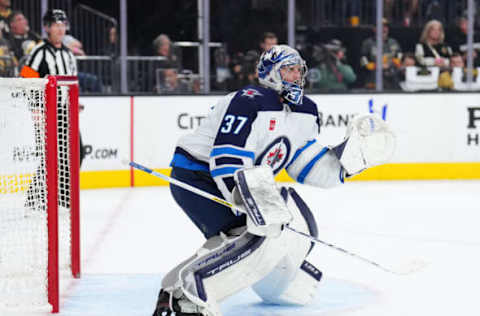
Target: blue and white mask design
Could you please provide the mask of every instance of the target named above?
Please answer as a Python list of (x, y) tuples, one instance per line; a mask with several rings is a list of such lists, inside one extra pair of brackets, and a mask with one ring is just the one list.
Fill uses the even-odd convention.
[[(298, 105), (302, 104), (304, 86), (307, 73), (307, 67), (304, 61), (296, 50), (286, 45), (275, 45), (268, 51), (264, 52), (261, 56), (257, 67), (260, 85), (276, 90), (288, 104), (294, 105)], [(284, 68), (284, 73), (290, 71), (290, 69), (296, 69), (301, 74), (294, 80), (284, 80), (287, 78), (282, 78), (281, 69)]]

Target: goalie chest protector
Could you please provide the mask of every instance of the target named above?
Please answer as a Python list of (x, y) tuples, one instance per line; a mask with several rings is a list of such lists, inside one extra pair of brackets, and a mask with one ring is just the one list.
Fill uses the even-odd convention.
[[(218, 182), (219, 178), (232, 177), (234, 172), (240, 168), (266, 164), (271, 166), (275, 174), (281, 171), (292, 158), (296, 150), (303, 146), (307, 141), (318, 136), (319, 130), (319, 118), (316, 104), (304, 95), (302, 104), (294, 107), (281, 103), (277, 92), (271, 89), (255, 86), (246, 86), (238, 91), (230, 94), (221, 99), (212, 109), (210, 113), (195, 132), (181, 138), (177, 145), (197, 161), (207, 163), (212, 177)], [(173, 165), (182, 167), (173, 158)], [(228, 180), (226, 186), (231, 186), (232, 182)]]

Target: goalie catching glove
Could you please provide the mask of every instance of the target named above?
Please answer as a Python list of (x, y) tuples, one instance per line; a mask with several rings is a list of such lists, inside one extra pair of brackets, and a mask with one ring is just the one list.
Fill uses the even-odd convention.
[(349, 176), (357, 174), (370, 167), (387, 163), (391, 158), (394, 152), (395, 146), (395, 135), (386, 122), (376, 115), (370, 114), (355, 117), (348, 126), (344, 141), (331, 149), (335, 154), (343, 167)]
[(251, 234), (270, 237), (278, 237), (283, 229), (283, 226), (292, 220), (292, 216), (276, 185), (271, 167), (265, 165), (257, 167), (242, 169), (235, 172), (234, 177), (236, 185), (233, 192), (234, 204), (244, 206), (247, 216), (247, 229)]

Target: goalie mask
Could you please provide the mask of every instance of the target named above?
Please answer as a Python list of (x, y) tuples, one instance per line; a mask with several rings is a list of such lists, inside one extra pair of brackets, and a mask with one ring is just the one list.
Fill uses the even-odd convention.
[(307, 67), (305, 62), (300, 55), (298, 51), (286, 45), (276, 45), (262, 54), (257, 67), (259, 79), (259, 83), (264, 86), (276, 90), (285, 101), (291, 105), (302, 105), (303, 93), (307, 71)]

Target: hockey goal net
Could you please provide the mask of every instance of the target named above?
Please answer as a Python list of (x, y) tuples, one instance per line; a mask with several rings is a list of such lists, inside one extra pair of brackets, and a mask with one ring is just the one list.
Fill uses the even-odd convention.
[(79, 222), (79, 142), (78, 119), (78, 82), (76, 77), (58, 76), (51, 76), (45, 79), (0, 78), (0, 196), (0, 316), (3, 311), (44, 311), (59, 312), (59, 276), (80, 277)]

